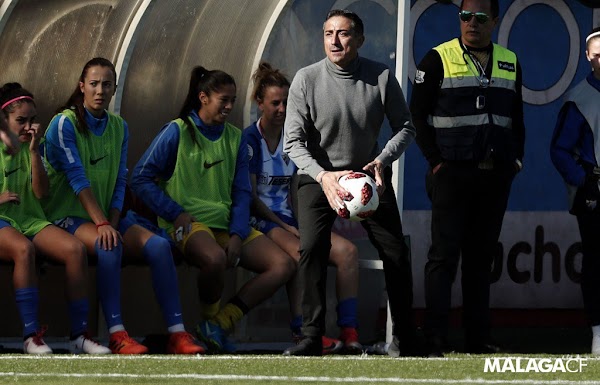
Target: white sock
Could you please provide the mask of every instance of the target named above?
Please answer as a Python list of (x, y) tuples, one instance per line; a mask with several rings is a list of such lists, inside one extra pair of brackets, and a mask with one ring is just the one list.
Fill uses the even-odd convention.
[(110, 334), (112, 334), (119, 331), (124, 331), (125, 329), (123, 324), (121, 324), (113, 326), (108, 330)]
[(600, 335), (600, 323), (599, 325), (595, 325), (591, 327), (592, 331), (593, 334), (596, 335)]
[(595, 355), (600, 356), (600, 334), (595, 334), (595, 332), (592, 339), (591, 350), (592, 355)]
[(179, 324), (173, 325), (168, 327), (168, 332), (171, 333), (181, 332), (185, 331), (185, 328), (183, 324), (181, 323)]

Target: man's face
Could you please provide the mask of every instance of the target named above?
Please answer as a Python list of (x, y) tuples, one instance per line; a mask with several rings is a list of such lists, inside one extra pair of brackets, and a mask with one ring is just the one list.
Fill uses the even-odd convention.
[(358, 36), (351, 26), (351, 20), (343, 16), (333, 16), (324, 23), (324, 48), (327, 56), (330, 61), (343, 69), (353, 60), (358, 56), (358, 50), (362, 45), (364, 41), (364, 36)]
[(491, 5), (490, 0), (464, 0), (462, 11), (467, 11), (473, 13), (483, 13), (490, 17), (483, 24), (474, 16), (468, 21), (459, 20), (462, 40), (468, 46), (476, 48), (482, 48), (488, 46), (491, 41), (492, 32), (496, 25), (499, 18), (492, 18)]
[(592, 67), (593, 73), (594, 71), (594, 76), (598, 79), (600, 79), (600, 38), (596, 37), (589, 40), (586, 52), (586, 56)]

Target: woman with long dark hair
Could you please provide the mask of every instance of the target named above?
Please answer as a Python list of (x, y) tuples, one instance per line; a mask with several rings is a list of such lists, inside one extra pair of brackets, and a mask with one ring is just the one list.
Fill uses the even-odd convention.
[(159, 236), (139, 225), (135, 213), (130, 211), (121, 219), (127, 178), (126, 163), (127, 159), (128, 127), (123, 118), (106, 110), (116, 90), (116, 72), (113, 64), (105, 58), (94, 58), (87, 62), (83, 69), (77, 87), (67, 102), (52, 120), (46, 134), (46, 159), (53, 195), (44, 205), (49, 219), (82, 241), (86, 247), (88, 254), (97, 258), (97, 289), (110, 336), (109, 348), (116, 354), (136, 354), (147, 353), (148, 349), (129, 336), (124, 327), (121, 316), (121, 266), (123, 254), (133, 260), (143, 260), (150, 265), (154, 290), (170, 334), (167, 347), (167, 353), (182, 354), (204, 353), (204, 350), (184, 328), (178, 289), (177, 277), (170, 245), (167, 239)]
[[(202, 320), (197, 329), (199, 336), (213, 352), (231, 352), (236, 349), (226, 338), (236, 323), (251, 309), (269, 297), (295, 273), (295, 262), (268, 238), (248, 225), (251, 194), (248, 170), (248, 149), (239, 129), (226, 121), (236, 99), (236, 87), (234, 79), (227, 73), (217, 70), (210, 71), (198, 66), (192, 72), (187, 96), (178, 118), (166, 124), (135, 167), (132, 177), (132, 188), (159, 217), (159, 225), (170, 233), (189, 263), (200, 268), (197, 282), (202, 306)], [(256, 273), (225, 306), (220, 306), (226, 270), (238, 265)]]

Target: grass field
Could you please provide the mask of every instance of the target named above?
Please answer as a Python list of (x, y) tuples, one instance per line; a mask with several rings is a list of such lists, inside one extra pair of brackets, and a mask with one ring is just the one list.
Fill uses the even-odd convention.
[[(16, 383), (61, 385), (74, 384), (282, 384), (288, 385), (345, 383), (356, 384), (472, 384), (493, 385), (497, 384), (526, 385), (550, 384), (555, 385), (580, 385), (600, 384), (600, 359), (585, 354), (589, 349), (590, 337), (588, 328), (507, 328), (494, 330), (495, 340), (513, 352), (509, 355), (477, 356), (450, 352), (444, 359), (406, 358), (397, 359), (378, 355), (348, 356), (333, 356), (318, 358), (282, 357), (281, 350), (289, 344), (240, 344), (240, 355), (174, 356), (155, 354), (140, 356), (77, 356), (66, 354), (66, 339), (49, 340), (50, 344), (58, 354), (42, 357), (20, 354), (22, 341), (18, 339), (11, 342), (3, 339), (0, 351), (0, 384)], [(536, 364), (562, 362), (581, 358), (586, 365), (579, 371), (574, 360), (569, 368), (575, 372), (545, 372), (525, 371), (485, 372), (486, 359), (496, 358), (502, 363), (507, 363), (505, 357), (512, 357), (509, 362), (516, 364), (516, 356), (521, 358), (521, 368), (525, 370), (530, 359)], [(165, 348), (166, 336), (157, 335), (143, 341), (152, 351), (159, 352), (159, 347)], [(450, 342), (453, 348), (459, 349), (462, 345), (462, 332), (451, 329)]]
[[(583, 359), (587, 366), (574, 373), (518, 373), (514, 372), (496, 373), (484, 373), (485, 359), (504, 356), (472, 356), (464, 354), (451, 354), (442, 359), (407, 358), (396, 359), (385, 356), (364, 355), (360, 356), (336, 356), (317, 358), (284, 357), (280, 355), (235, 355), (186, 357), (159, 355), (137, 356), (78, 356), (63, 354), (41, 357), (18, 354), (0, 355), (0, 383), (25, 383), (61, 385), (72, 384), (117, 384), (121, 383), (148, 384), (305, 384), (353, 383), (358, 384), (564, 384), (600, 384), (600, 359), (587, 356), (576, 356)], [(546, 358), (552, 361), (569, 357), (556, 355), (527, 355), (521, 360)]]

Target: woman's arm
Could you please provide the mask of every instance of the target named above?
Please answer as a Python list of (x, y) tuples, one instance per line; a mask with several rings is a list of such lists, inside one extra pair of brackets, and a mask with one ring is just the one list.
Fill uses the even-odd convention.
[(157, 184), (157, 180), (168, 180), (172, 176), (175, 167), (179, 142), (179, 128), (176, 123), (171, 122), (163, 127), (143, 155), (134, 168), (131, 178), (131, 190), (155, 213), (169, 222), (174, 222), (179, 215), (184, 213), (184, 209), (176, 202), (167, 195)]
[(119, 168), (115, 186), (109, 208), (109, 221), (113, 227), (118, 228), (120, 216), (123, 206), (125, 192), (127, 180), (127, 153), (129, 136), (127, 123), (124, 121), (124, 134), (123, 141), (121, 145), (121, 150)]
[(49, 179), (43, 164), (42, 158), (40, 152), (40, 142), (43, 134), (38, 123), (35, 123), (31, 125), (30, 133), (32, 138), (30, 144), (29, 149), (31, 161), (32, 189), (37, 199), (41, 199), (49, 194)]
[(92, 186), (86, 175), (77, 147), (75, 129), (69, 120), (63, 115), (59, 113), (51, 122), (46, 133), (45, 151), (47, 160), (54, 169), (65, 174), (68, 181), (75, 194), (78, 195), (82, 190)]
[(249, 234), (250, 228), (249, 223), (250, 211), (250, 207), (252, 200), (252, 191), (250, 183), (247, 140), (242, 136), (237, 156), (235, 174), (232, 189), (232, 198), (231, 217), (229, 233), (238, 235), (243, 241)]

